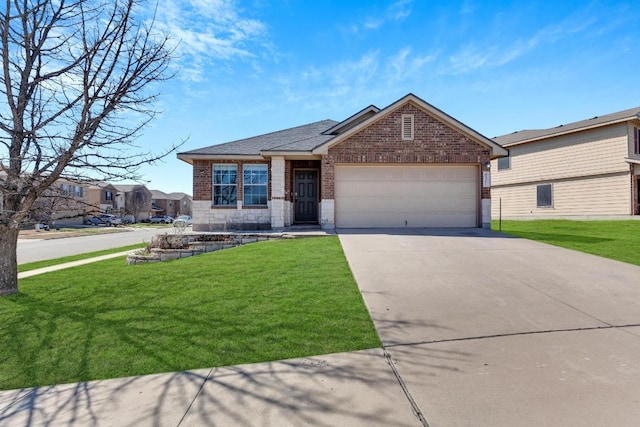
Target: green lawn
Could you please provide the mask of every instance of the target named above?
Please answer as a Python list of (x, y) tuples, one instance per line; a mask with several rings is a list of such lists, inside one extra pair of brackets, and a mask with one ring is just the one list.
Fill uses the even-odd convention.
[(49, 266), (56, 265), (79, 260), (91, 258), (104, 255), (132, 250), (147, 246), (144, 244), (136, 244), (117, 248), (99, 251), (76, 255), (35, 262), (27, 263), (18, 265), (18, 272), (24, 272)]
[(21, 294), (0, 298), (0, 389), (6, 389), (266, 361), (378, 347), (381, 345), (336, 237), (261, 242), (166, 263), (126, 266), (123, 257), (20, 280)]
[[(640, 265), (640, 221), (633, 220), (605, 221), (598, 220), (590, 221), (552, 220), (512, 221), (502, 220), (502, 232), (516, 236), (551, 244), (637, 265)], [(498, 221), (492, 221), (492, 228), (498, 231)]]

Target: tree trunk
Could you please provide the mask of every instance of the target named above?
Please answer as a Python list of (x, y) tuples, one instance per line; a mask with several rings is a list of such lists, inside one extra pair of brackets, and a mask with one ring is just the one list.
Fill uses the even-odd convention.
[(4, 226), (0, 226), (0, 296), (10, 295), (18, 292), (17, 263), (17, 244), (19, 229), (11, 228)]

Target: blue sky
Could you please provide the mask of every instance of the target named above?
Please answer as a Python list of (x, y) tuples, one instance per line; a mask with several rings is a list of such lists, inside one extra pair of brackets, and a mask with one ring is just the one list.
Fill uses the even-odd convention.
[[(544, 128), (640, 106), (640, 9), (634, 1), (454, 1), (438, 2), (422, 0), (373, 1), (257, 0), (162, 0), (155, 25), (171, 34), (173, 41), (179, 41), (174, 62), (176, 77), (160, 86), (159, 108), (163, 111), (137, 142), (146, 150), (159, 151), (183, 139), (188, 139), (181, 152), (325, 119), (343, 120), (371, 103), (381, 108), (411, 92), (490, 138), (526, 128)], [(150, 189), (192, 193), (191, 167), (172, 155), (159, 165), (143, 168)]]

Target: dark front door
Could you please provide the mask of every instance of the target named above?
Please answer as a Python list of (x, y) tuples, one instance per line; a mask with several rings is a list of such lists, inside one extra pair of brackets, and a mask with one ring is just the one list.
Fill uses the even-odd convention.
[(318, 174), (317, 170), (297, 170), (295, 173), (295, 211), (294, 222), (299, 223), (318, 223), (318, 195), (317, 188), (318, 184), (317, 179)]

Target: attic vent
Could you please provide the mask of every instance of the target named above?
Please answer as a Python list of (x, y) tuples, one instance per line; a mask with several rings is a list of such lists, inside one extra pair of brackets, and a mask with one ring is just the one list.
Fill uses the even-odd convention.
[(414, 114), (402, 114), (402, 140), (414, 140)]

